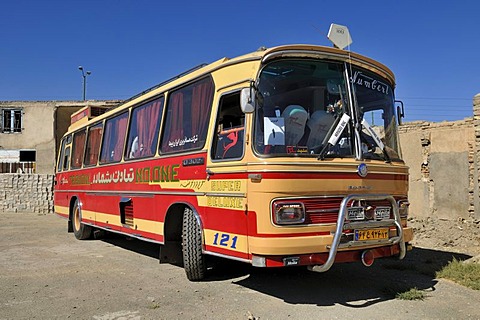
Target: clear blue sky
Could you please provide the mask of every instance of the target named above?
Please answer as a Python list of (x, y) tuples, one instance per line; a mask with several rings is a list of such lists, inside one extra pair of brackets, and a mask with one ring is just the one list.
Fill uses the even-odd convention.
[(480, 90), (480, 0), (436, 1), (353, 1), (301, 1), (203, 1), (55, 0), (2, 0), (0, 4), (0, 100), (82, 100), (83, 86), (79, 65), (92, 72), (87, 81), (87, 99), (125, 99), (200, 63), (211, 62), (223, 57), (232, 57), (253, 51), (260, 47), (294, 43), (305, 43), (332, 46), (326, 36), (331, 22), (348, 26), (353, 39), (351, 50), (384, 63), (395, 73), (397, 81), (396, 98), (404, 101), (408, 120), (425, 120), (436, 121), (461, 119), (472, 115), (472, 99)]

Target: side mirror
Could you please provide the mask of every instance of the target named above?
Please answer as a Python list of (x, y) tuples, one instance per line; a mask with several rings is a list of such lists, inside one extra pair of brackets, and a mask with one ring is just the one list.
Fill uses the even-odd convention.
[(240, 106), (243, 113), (253, 113), (254, 109), (254, 103), (253, 99), (254, 95), (253, 92), (253, 88), (251, 85), (249, 88), (245, 88), (241, 90), (240, 101)]
[(396, 108), (397, 108), (398, 125), (402, 125), (402, 119), (405, 117), (404, 106), (403, 102), (399, 100), (395, 100), (395, 104), (397, 104)]

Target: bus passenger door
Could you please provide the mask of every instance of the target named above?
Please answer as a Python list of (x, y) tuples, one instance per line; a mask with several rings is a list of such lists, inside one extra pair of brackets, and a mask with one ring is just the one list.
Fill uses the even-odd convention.
[(214, 133), (210, 153), (211, 162), (207, 168), (210, 189), (207, 195), (207, 210), (215, 217), (214, 230), (210, 237), (206, 233), (206, 246), (212, 245), (212, 250), (237, 258), (248, 259), (248, 235), (247, 212), (246, 183), (245, 169), (246, 165), (243, 160), (245, 149), (245, 116), (240, 107), (240, 91), (225, 93), (220, 99), (219, 106), (214, 129)]

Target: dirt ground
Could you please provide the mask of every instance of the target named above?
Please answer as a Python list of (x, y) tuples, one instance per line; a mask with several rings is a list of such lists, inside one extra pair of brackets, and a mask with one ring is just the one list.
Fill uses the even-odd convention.
[[(466, 288), (446, 280), (436, 278), (434, 273), (453, 259), (466, 260), (478, 253), (479, 223), (412, 220), (412, 224), (418, 229), (414, 247), (403, 260), (391, 259), (378, 259), (370, 269), (358, 263), (336, 265), (326, 273), (314, 273), (301, 268), (263, 269), (240, 263), (215, 263), (204, 282), (188, 282), (182, 268), (158, 262), (159, 245), (130, 239), (110, 234), (100, 240), (79, 241), (66, 232), (66, 221), (52, 214), (44, 215), (29, 213), (0, 213), (0, 319), (79, 319), (112, 320), (175, 319), (241, 319), (246, 320), (293, 319), (480, 319), (480, 292)], [(397, 299), (396, 294), (413, 288), (426, 292), (426, 298), (421, 301), (406, 301)]]
[(456, 252), (471, 255), (475, 261), (480, 262), (480, 220), (466, 219), (449, 220), (432, 218), (420, 219), (411, 218), (408, 222), (414, 229), (414, 233), (415, 237), (412, 243), (415, 246), (438, 250)]

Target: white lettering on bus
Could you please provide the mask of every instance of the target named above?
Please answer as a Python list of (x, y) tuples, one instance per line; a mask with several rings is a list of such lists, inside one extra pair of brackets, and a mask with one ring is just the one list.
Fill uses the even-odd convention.
[(192, 143), (195, 144), (198, 140), (198, 135), (195, 135), (189, 138), (185, 136), (183, 139), (177, 139), (173, 141), (169, 141), (168, 144), (170, 148), (174, 148), (176, 147), (183, 146), (188, 143)]
[(92, 184), (100, 184), (117, 183), (128, 182), (126, 183), (133, 182), (134, 180), (134, 169), (130, 168), (128, 173), (127, 174), (127, 169), (119, 170), (117, 170), (111, 173), (108, 171), (104, 173), (99, 172), (93, 175), (93, 179)]
[(351, 79), (350, 79), (353, 84), (364, 87), (371, 90), (379, 92), (385, 94), (389, 94), (389, 86), (386, 84), (369, 77), (363, 74), (362, 72), (356, 71)]

